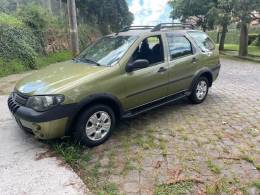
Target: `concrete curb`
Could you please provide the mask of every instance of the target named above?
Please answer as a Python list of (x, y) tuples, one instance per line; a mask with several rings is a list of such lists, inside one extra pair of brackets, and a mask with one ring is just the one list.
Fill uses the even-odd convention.
[(32, 194), (36, 195), (49, 194), (61, 194), (78, 195), (89, 194), (89, 191), (76, 173), (72, 169), (59, 159), (54, 157), (37, 158), (42, 154), (48, 152), (48, 147), (44, 144), (36, 140), (33, 136), (28, 134), (20, 129), (12, 118), (7, 107), (6, 100), (7, 102), (7, 96), (0, 96), (0, 108), (1, 112), (0, 117), (0, 181), (0, 191), (1, 195), (24, 194)]

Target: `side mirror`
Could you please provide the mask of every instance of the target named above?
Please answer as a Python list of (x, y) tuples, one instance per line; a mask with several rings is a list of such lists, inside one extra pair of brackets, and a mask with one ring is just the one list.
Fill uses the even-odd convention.
[(137, 69), (140, 69), (145, 68), (149, 66), (149, 61), (145, 59), (141, 59), (137, 60), (131, 63), (126, 66), (126, 72), (131, 72)]

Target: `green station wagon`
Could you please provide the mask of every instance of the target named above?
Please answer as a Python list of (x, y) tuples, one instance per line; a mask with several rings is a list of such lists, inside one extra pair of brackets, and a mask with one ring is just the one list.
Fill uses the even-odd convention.
[(89, 46), (77, 57), (70, 61), (54, 64), (35, 72), (18, 83), (8, 99), (8, 106), (14, 117), (21, 128), (31, 132), (39, 139), (49, 139), (72, 136), (78, 141), (88, 146), (96, 146), (105, 142), (110, 136), (115, 127), (118, 120), (132, 117), (187, 96), (193, 103), (198, 104), (204, 101), (213, 82), (218, 76), (220, 68), (219, 53), (212, 40), (203, 32), (193, 29), (191, 25), (184, 24), (164, 23), (156, 26), (134, 26), (128, 27), (117, 33), (105, 36)]

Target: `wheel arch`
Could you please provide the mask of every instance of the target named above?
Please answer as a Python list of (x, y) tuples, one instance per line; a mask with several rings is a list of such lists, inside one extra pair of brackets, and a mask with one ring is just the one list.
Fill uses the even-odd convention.
[(77, 121), (79, 116), (86, 110), (88, 106), (93, 105), (100, 104), (108, 106), (113, 110), (116, 117), (116, 119), (120, 119), (122, 117), (124, 110), (123, 112), (123, 108), (119, 100), (114, 96), (110, 94), (104, 93), (100, 94), (94, 94), (87, 97), (82, 100), (79, 104), (77, 110), (76, 110), (74, 115), (70, 118), (66, 128), (65, 133), (66, 136), (70, 136), (73, 133), (74, 129), (73, 130), (76, 121)]
[(196, 73), (195, 74), (195, 75), (192, 82), (190, 89), (190, 91), (192, 91), (197, 81), (200, 77), (204, 76), (208, 79), (209, 83), (209, 87), (211, 87), (213, 83), (213, 75), (212, 71), (208, 68), (203, 68), (205, 69), (200, 70)]

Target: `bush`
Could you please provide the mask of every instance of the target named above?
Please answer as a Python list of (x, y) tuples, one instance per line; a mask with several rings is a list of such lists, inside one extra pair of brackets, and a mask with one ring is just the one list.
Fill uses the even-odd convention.
[(19, 7), (17, 11), (18, 18), (19, 16), (23, 22), (31, 31), (37, 39), (38, 45), (37, 43), (38, 47), (34, 49), (36, 49), (37, 53), (44, 54), (46, 54), (45, 47), (46, 47), (46, 43), (44, 33), (50, 28), (58, 28), (58, 19), (50, 14), (47, 10), (40, 6), (36, 4), (30, 4), (28, 5)]
[(257, 34), (249, 34), (248, 37), (248, 44), (250, 45), (256, 40), (259, 35)]
[(0, 57), (6, 64), (6, 62), (18, 59), (24, 65), (31, 69), (35, 69), (35, 59), (37, 55), (33, 47), (33, 45), (35, 42), (35, 37), (30, 32), (25, 29), (23, 29), (16, 27), (11, 26), (3, 25), (0, 24)]
[(252, 43), (251, 45), (256, 46), (260, 46), (260, 34), (259, 34)]

